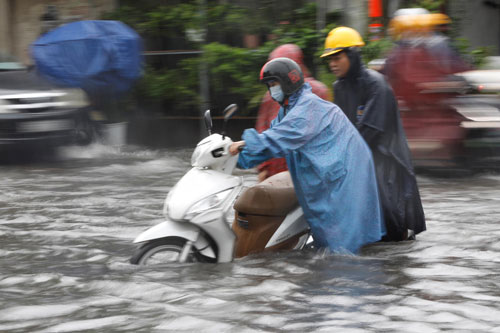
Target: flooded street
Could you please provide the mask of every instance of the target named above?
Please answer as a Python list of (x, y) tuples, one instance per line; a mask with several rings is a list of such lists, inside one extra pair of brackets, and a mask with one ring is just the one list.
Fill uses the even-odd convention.
[(397, 243), (378, 243), (365, 248), (359, 256), (326, 255), (304, 251), (250, 256), (227, 264), (179, 264), (156, 269), (139, 268), (128, 263), (135, 247), (131, 241), (143, 230), (162, 221), (162, 205), (167, 192), (189, 167), (191, 149), (151, 150), (127, 147), (120, 149), (96, 145), (84, 148), (73, 148), (62, 151), (59, 162), (0, 167), (0, 332), (261, 332), (500, 332), (500, 174), (483, 174), (459, 178), (437, 178), (422, 176), (418, 178), (429, 230), (417, 236), (417, 241)]

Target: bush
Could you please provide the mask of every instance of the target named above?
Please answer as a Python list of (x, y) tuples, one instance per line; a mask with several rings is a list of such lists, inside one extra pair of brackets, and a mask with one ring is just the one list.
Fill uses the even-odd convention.
[[(241, 114), (251, 115), (256, 113), (266, 88), (258, 82), (259, 71), (267, 59), (269, 54), (275, 47), (287, 43), (297, 44), (303, 51), (305, 63), (313, 75), (329, 87), (335, 78), (330, 72), (326, 63), (319, 57), (322, 52), (325, 38), (330, 30), (336, 27), (336, 22), (331, 22), (320, 33), (316, 29), (316, 4), (303, 1), (276, 5), (273, 1), (257, 0), (253, 10), (230, 4), (208, 1), (205, 20), (201, 14), (198, 1), (182, 1), (175, 5), (155, 6), (158, 1), (146, 0), (139, 2), (129, 0), (118, 10), (105, 18), (122, 20), (137, 30), (145, 40), (146, 49), (153, 50), (178, 48), (176, 49), (203, 50), (203, 55), (186, 56), (182, 58), (167, 56), (150, 60), (145, 69), (144, 76), (138, 85), (135, 94), (140, 102), (148, 101), (159, 106), (160, 113), (171, 115), (199, 115), (201, 102), (200, 93), (200, 71), (203, 67), (203, 60), (207, 66), (210, 91), (210, 105), (214, 110), (221, 109), (227, 104), (236, 103), (240, 106)], [(371, 60), (384, 57), (394, 44), (388, 37), (373, 42), (366, 38), (366, 46), (362, 49), (363, 60), (367, 63)], [(465, 40), (459, 42), (459, 48), (474, 65), (480, 65), (489, 52), (489, 48), (481, 48), (470, 51)], [(265, 43), (255, 50), (243, 48), (241, 44), (245, 33), (257, 34)], [(413, 0), (413, 5), (422, 6), (435, 11), (443, 1)], [(208, 43), (203, 45), (185, 35), (188, 30), (205, 34)], [(277, 12), (276, 8), (289, 7), (298, 3), (304, 4), (294, 10)], [(336, 12), (331, 20), (338, 20), (342, 17)]]
[[(248, 9), (227, 4), (207, 6), (207, 39), (213, 41), (203, 46), (187, 39), (179, 44), (189, 49), (197, 48), (203, 50), (203, 55), (185, 58), (177, 61), (166, 59), (150, 63), (145, 69), (144, 77), (138, 85), (136, 93), (140, 100), (148, 100), (160, 105), (166, 115), (199, 115), (200, 103), (200, 71), (204, 61), (208, 69), (210, 92), (210, 104), (213, 109), (221, 109), (227, 104), (236, 103), (240, 106), (241, 114), (255, 114), (266, 88), (258, 81), (259, 71), (267, 60), (269, 54), (275, 47), (287, 43), (297, 44), (303, 50), (306, 64), (314, 74), (321, 63), (318, 57), (318, 49), (322, 47), (327, 31), (317, 33), (315, 25), (316, 6), (312, 2), (291, 12), (287, 21), (272, 27), (259, 12), (267, 12), (261, 9), (251, 15)], [(168, 6), (153, 8), (135, 13), (131, 7), (123, 7), (106, 18), (119, 19), (121, 15), (125, 22), (136, 28), (146, 41), (146, 45), (172, 45), (174, 36), (183, 35), (183, 30), (194, 29), (200, 20), (199, 13), (195, 12), (192, 4), (187, 3), (171, 12)], [(234, 45), (235, 40), (241, 42), (244, 33), (257, 33), (275, 36), (255, 50), (243, 48)], [(223, 41), (233, 42), (232, 46)]]
[(476, 68), (484, 65), (485, 59), (489, 56), (493, 54), (493, 51), (491, 47), (480, 47), (473, 49), (470, 48), (470, 44), (468, 40), (463, 38), (456, 38), (453, 43), (453, 44), (463, 58)]
[(387, 54), (393, 47), (393, 41), (388, 37), (379, 40), (371, 41), (367, 40), (365, 45), (362, 49), (362, 54), (364, 62), (367, 63), (375, 59), (384, 58)]

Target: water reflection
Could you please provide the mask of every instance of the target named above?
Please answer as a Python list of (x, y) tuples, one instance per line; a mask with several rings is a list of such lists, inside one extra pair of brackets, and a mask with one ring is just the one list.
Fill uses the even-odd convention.
[(180, 264), (154, 269), (143, 269), (127, 264), (133, 249), (132, 240), (139, 232), (161, 221), (161, 209), (165, 194), (189, 167), (190, 149), (152, 151), (128, 147), (113, 149), (95, 146), (63, 155), (60, 163), (0, 168), (2, 187), (0, 194), (0, 291), (0, 331), (19, 332), (91, 332), (114, 331), (152, 332), (156, 331), (255, 332), (302, 331), (383, 332), (494, 331), (500, 324), (500, 286), (497, 277), (500, 273), (499, 185), (500, 176), (484, 174), (461, 179), (418, 178), (429, 228), (415, 242), (379, 243), (365, 248), (360, 256), (327, 255), (310, 251), (255, 255), (226, 264)]

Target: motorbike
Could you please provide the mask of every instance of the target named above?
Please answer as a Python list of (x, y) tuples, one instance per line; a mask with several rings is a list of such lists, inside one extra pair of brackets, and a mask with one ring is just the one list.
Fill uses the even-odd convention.
[(409, 108), (400, 103), (401, 117), (411, 151), (415, 168), (437, 171), (441, 169), (470, 171), (486, 169), (498, 169), (498, 162), (500, 158), (500, 99), (495, 95), (480, 93), (473, 83), (464, 76), (457, 75), (452, 77), (446, 82), (434, 82), (428, 83), (429, 87), (420, 93), (421, 100), (419, 104)]
[[(490, 59), (490, 69), (478, 70), (465, 70), (461, 64), (460, 57), (437, 58), (416, 51), (418, 47), (400, 48), (396, 56), (371, 61), (367, 66), (388, 76), (398, 102), (402, 124), (406, 135), (414, 166), (418, 172), (425, 171), (445, 175), (466, 174), (483, 170), (498, 170), (500, 158), (500, 71), (494, 63), (495, 59)], [(439, 66), (435, 64), (441, 64), (442, 70), (436, 70)], [(404, 61), (404, 57), (411, 57)]]
[(226, 134), (226, 125), (237, 109), (236, 104), (230, 104), (224, 111), (224, 122), (221, 134), (212, 133), (212, 121), (210, 110), (205, 111), (204, 120), (208, 135), (198, 143), (192, 155), (191, 162), (192, 167), (174, 186), (165, 199), (163, 213), (166, 220), (142, 232), (134, 241), (138, 246), (130, 260), (131, 264), (144, 265), (153, 265), (174, 262), (199, 262), (222, 263), (263, 251), (302, 249), (308, 242), (310, 230), (296, 197), (290, 175), (287, 171), (273, 176), (258, 184), (250, 184), (244, 179), (244, 175), (238, 175), (236, 171), (238, 155), (233, 156), (228, 152), (232, 141)]

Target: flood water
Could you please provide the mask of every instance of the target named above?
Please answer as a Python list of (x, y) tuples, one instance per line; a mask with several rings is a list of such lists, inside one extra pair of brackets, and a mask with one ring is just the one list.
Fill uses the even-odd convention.
[(429, 230), (417, 236), (417, 241), (397, 243), (379, 243), (365, 248), (359, 256), (331, 255), (304, 251), (255, 255), (225, 264), (180, 264), (154, 269), (137, 268), (127, 262), (134, 249), (132, 241), (142, 230), (162, 221), (162, 204), (167, 192), (189, 167), (191, 149), (150, 150), (130, 147), (117, 148), (95, 145), (89, 147), (64, 149), (58, 162), (0, 167), (0, 332), (319, 332), (500, 332), (500, 174), (485, 174), (456, 178), (418, 177)]

